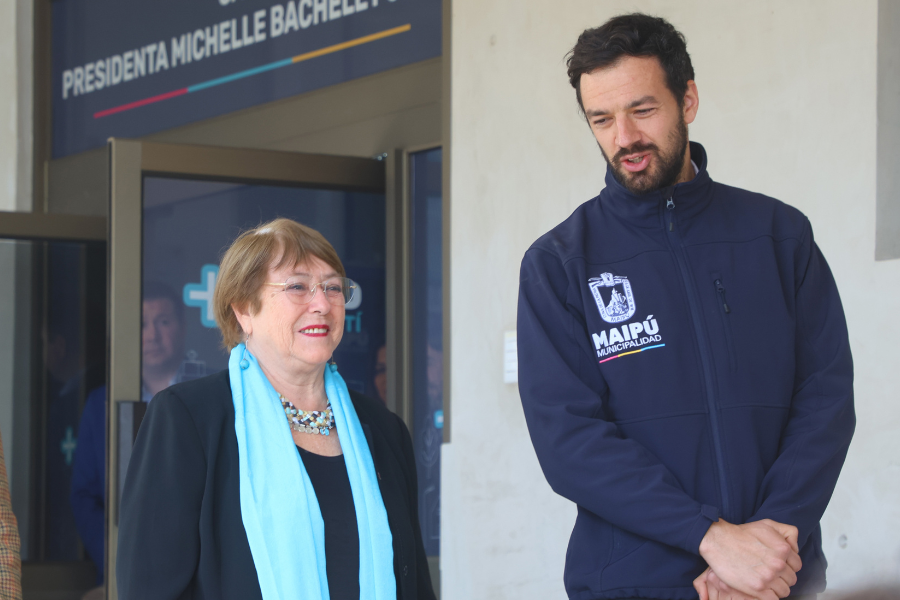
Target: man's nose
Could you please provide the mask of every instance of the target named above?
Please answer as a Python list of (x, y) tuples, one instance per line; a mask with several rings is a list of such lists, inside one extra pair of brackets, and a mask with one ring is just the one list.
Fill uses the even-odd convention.
[(617, 129), (616, 142), (617, 146), (621, 148), (627, 148), (631, 146), (636, 142), (640, 140), (640, 132), (633, 122), (627, 118), (620, 119), (617, 119), (616, 124)]

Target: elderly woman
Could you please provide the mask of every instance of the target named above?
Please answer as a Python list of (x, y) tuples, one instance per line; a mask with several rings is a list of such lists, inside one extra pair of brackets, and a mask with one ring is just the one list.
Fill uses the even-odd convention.
[(224, 599), (406, 600), (434, 598), (418, 522), (416, 472), (410, 436), (402, 421), (377, 401), (349, 391), (331, 358), (342, 337), (346, 304), (355, 290), (332, 246), (316, 231), (287, 219), (278, 219), (242, 234), (224, 254), (214, 297), (217, 321), (230, 356), (228, 371), (165, 389), (150, 404), (134, 448), (125, 483), (119, 521), (117, 580), (120, 600), (193, 598)]

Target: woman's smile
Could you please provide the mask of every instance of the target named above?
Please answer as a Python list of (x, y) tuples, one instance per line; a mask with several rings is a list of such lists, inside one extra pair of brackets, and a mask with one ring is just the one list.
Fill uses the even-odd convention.
[(323, 325), (311, 325), (300, 329), (298, 332), (308, 337), (327, 337), (330, 331), (330, 327), (326, 325), (322, 324)]

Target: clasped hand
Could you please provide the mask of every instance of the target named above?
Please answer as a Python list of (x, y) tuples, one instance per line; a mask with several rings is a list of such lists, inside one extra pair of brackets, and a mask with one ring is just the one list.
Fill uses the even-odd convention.
[(694, 586), (701, 600), (773, 600), (789, 597), (791, 587), (798, 581), (796, 575), (802, 565), (799, 553), (797, 528), (767, 519), (741, 525), (732, 524), (720, 519), (711, 526), (700, 545), (700, 553), (710, 567), (694, 580)]

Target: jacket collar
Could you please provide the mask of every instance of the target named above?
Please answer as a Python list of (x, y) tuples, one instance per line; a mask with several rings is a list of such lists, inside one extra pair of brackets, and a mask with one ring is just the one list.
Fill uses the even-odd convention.
[(692, 180), (642, 194), (635, 194), (629, 191), (616, 180), (609, 165), (605, 176), (606, 188), (601, 192), (600, 199), (602, 209), (636, 225), (646, 227), (657, 227), (662, 225), (665, 207), (668, 199), (673, 199), (679, 220), (691, 218), (706, 208), (711, 200), (712, 181), (707, 171), (707, 156), (704, 148), (698, 143), (690, 141), (690, 155), (699, 170)]

